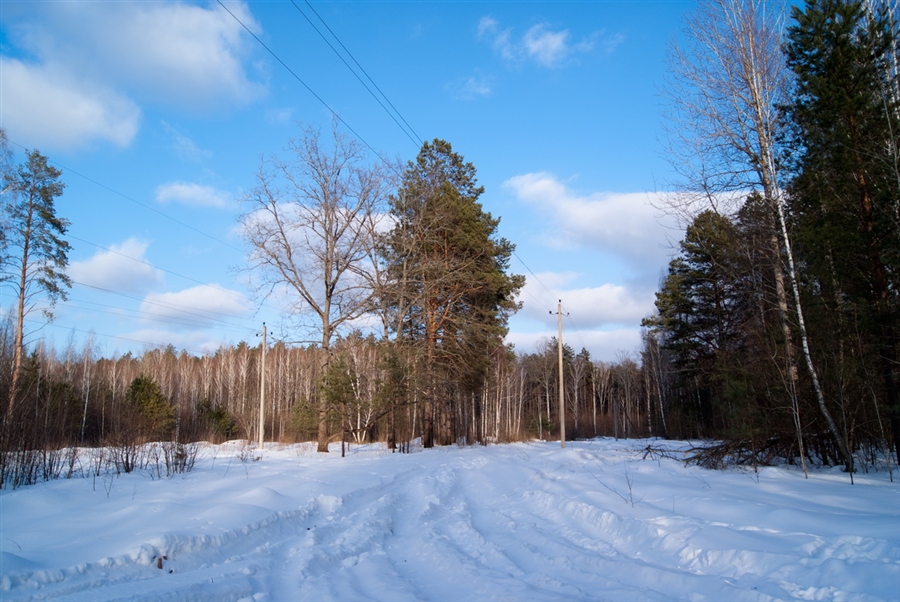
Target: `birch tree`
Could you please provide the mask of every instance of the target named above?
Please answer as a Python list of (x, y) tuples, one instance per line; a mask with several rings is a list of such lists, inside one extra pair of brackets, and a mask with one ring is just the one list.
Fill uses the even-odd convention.
[[(761, 0), (706, 0), (687, 22), (685, 46), (673, 46), (671, 57), (672, 76), (667, 92), (672, 107), (671, 117), (670, 158), (683, 179), (685, 191), (674, 210), (685, 218), (705, 206), (718, 212), (731, 213), (735, 208), (733, 201), (759, 189), (769, 208), (771, 267), (775, 284), (775, 298), (785, 350), (784, 360), (789, 378), (788, 394), (795, 411), (799, 411), (795, 393), (798, 389), (797, 351), (790, 322), (797, 322), (802, 358), (810, 376), (819, 409), (850, 467), (849, 443), (829, 411), (825, 394), (811, 350), (799, 285), (799, 278), (785, 213), (785, 201), (780, 184), (777, 143), (787, 125), (779, 110), (789, 99), (789, 77), (781, 47), (784, 3)], [(795, 418), (801, 447), (800, 418)], [(785, 272), (790, 286), (789, 297)]]
[[(792, 188), (792, 213), (806, 241), (807, 269), (821, 288), (832, 292), (831, 312), (850, 331), (859, 329), (874, 349), (864, 350), (880, 368), (884, 399), (891, 412), (895, 443), (900, 439), (900, 383), (897, 322), (900, 317), (900, 279), (895, 268), (900, 262), (900, 225), (896, 218), (900, 187), (897, 172), (898, 139), (893, 133), (900, 129), (900, 105), (888, 91), (897, 87), (895, 68), (897, 38), (896, 3), (879, 2), (877, 7), (859, 0), (811, 0), (802, 8), (794, 8), (794, 25), (788, 30), (787, 61), (796, 77), (795, 92), (789, 112), (794, 126), (792, 142), (797, 171)], [(844, 441), (847, 468), (852, 470), (852, 457)]]

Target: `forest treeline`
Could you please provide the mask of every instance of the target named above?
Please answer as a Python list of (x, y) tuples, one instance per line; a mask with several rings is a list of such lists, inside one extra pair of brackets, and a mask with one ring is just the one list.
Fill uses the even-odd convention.
[(900, 463), (900, 354), (900, 63), (899, 14), (897, 1), (810, 0), (792, 8), (784, 30), (784, 4), (756, 1), (713, 0), (701, 3), (687, 23), (684, 43), (673, 52), (668, 94), (671, 104), (670, 154), (682, 178), (681, 195), (666, 207), (683, 218), (687, 229), (656, 298), (657, 315), (643, 321), (658, 352), (644, 369), (659, 372), (668, 407), (682, 407), (694, 434), (727, 438), (725, 447), (755, 459), (768, 454), (842, 464), (851, 475), (861, 455), (888, 455), (892, 446)]
[[(25, 466), (9, 461), (6, 480), (27, 482), (42, 475), (48, 462), (50, 472), (67, 470), (65, 451), (69, 446), (133, 448), (150, 442), (169, 441), (180, 443), (258, 438), (261, 380), (265, 385), (265, 441), (291, 442), (317, 440), (319, 425), (318, 412), (324, 398), (329, 441), (353, 444), (383, 440), (401, 452), (422, 435), (424, 416), (415, 360), (398, 351), (397, 346), (357, 332), (336, 339), (327, 353), (319, 346), (293, 347), (278, 343), (266, 349), (265, 379), (260, 379), (262, 348), (241, 343), (200, 357), (170, 348), (102, 359), (90, 345), (59, 350), (40, 344), (26, 359), (20, 384), (28, 393), (28, 410), (20, 414), (19, 425), (7, 425), (20, 434), (16, 447), (22, 455), (28, 450), (43, 450)], [(538, 438), (552, 440), (559, 438), (556, 340), (547, 340), (538, 353), (517, 354), (503, 344), (493, 350), (489, 367), (477, 389), (446, 381), (440, 386), (440, 403), (436, 405), (437, 442), (441, 444), (499, 443)], [(630, 359), (611, 364), (592, 360), (586, 349), (577, 354), (564, 345), (568, 431), (570, 437), (616, 436), (631, 437), (665, 434), (666, 415), (649, 388), (638, 363)], [(3, 361), (10, 361), (10, 328), (5, 329)]]
[[(563, 356), (565, 424), (569, 437), (638, 436), (714, 439), (722, 442), (693, 456), (701, 464), (790, 462), (843, 465), (849, 472), (884, 461), (900, 463), (900, 270), (900, 61), (897, 0), (811, 0), (797, 7), (759, 0), (703, 0), (669, 55), (667, 154), (678, 175), (678, 192), (664, 196), (660, 208), (682, 219), (686, 231), (656, 296), (656, 314), (644, 319), (641, 351), (612, 364), (565, 346)], [(425, 142), (416, 158), (401, 167), (382, 159), (370, 163), (366, 147), (340, 134), (335, 123), (330, 134), (304, 127), (283, 156), (263, 159), (238, 221), (247, 251), (245, 273), (261, 298), (288, 299), (286, 323), (318, 337), (316, 343), (226, 346), (199, 358), (170, 347), (114, 358), (97, 357), (91, 343), (62, 350), (24, 342), (23, 317), (37, 310), (51, 315), (54, 301), (67, 297), (67, 221), (56, 215), (53, 200), (64, 192), (60, 172), (35, 150), (15, 169), (5, 161), (0, 268), (17, 304), (0, 334), (0, 398), (6, 399), (0, 443), (0, 482), (14, 486), (60, 473), (64, 450), (79, 446), (116, 448), (115, 470), (135, 469), (137, 446), (163, 440), (166, 466), (185, 467), (185, 444), (204, 439), (316, 440), (322, 453), (334, 442), (384, 441), (403, 452), (415, 439), (425, 446), (558, 438), (560, 414), (556, 341), (550, 340), (531, 353), (504, 344), (508, 319), (518, 308), (524, 277), (510, 272), (515, 245), (497, 234), (498, 219), (482, 209), (475, 168), (442, 139)]]

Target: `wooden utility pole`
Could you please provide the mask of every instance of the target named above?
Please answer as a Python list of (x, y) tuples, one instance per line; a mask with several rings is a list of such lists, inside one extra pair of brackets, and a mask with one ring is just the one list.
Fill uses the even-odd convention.
[(267, 334), (265, 322), (263, 323), (262, 334), (260, 373), (260, 398), (259, 419), (258, 446), (260, 450), (263, 448), (264, 438), (265, 404), (265, 362), (267, 342)]
[(557, 313), (558, 321), (558, 348), (559, 388), (559, 407), (560, 429), (560, 438), (561, 448), (566, 448), (566, 426), (565, 411), (564, 388), (563, 353), (562, 330), (562, 309), (561, 300), (559, 300)]

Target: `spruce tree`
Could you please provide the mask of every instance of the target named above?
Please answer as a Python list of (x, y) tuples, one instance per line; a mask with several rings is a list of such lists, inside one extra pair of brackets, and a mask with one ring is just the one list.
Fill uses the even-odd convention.
[(725, 394), (736, 389), (731, 384), (738, 367), (737, 359), (743, 345), (745, 334), (742, 327), (746, 319), (746, 298), (742, 286), (739, 231), (730, 219), (711, 211), (704, 211), (697, 216), (687, 230), (678, 255), (670, 262), (668, 275), (656, 297), (657, 317), (645, 320), (644, 325), (662, 333), (663, 346), (673, 354), (673, 360), (680, 376), (683, 407), (690, 405), (690, 399), (700, 399), (698, 421), (704, 427), (727, 426), (720, 408), (726, 406)]
[[(807, 266), (807, 290), (816, 291), (821, 314), (837, 339), (821, 343), (839, 351), (831, 372), (842, 380), (834, 383), (830, 390), (847, 387), (846, 356), (862, 353), (880, 367), (882, 401), (891, 411), (895, 446), (900, 439), (900, 407), (897, 328), (900, 293), (900, 222), (897, 209), (900, 202), (900, 181), (895, 170), (899, 148), (895, 133), (900, 131), (900, 106), (887, 91), (896, 86), (895, 76), (887, 66), (898, 34), (886, 3), (876, 10), (857, 0), (810, 0), (802, 9), (795, 6), (786, 46), (787, 61), (795, 76), (795, 89), (789, 111), (792, 122), (791, 156), (795, 171), (790, 200), (799, 247)], [(841, 433), (835, 433), (848, 470), (852, 470), (851, 436), (846, 418)], [(847, 417), (862, 411), (856, 405), (833, 406)], [(846, 403), (870, 397), (860, 390), (860, 395), (844, 396)]]

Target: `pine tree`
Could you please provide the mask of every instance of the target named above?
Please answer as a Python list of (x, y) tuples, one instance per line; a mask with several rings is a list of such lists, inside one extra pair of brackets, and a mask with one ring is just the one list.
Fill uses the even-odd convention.
[(787, 375), (780, 395), (795, 404), (800, 378), (798, 367), (801, 358), (813, 380), (816, 398), (824, 399), (816, 375), (818, 369), (809, 351), (809, 337), (797, 281), (802, 267), (795, 261), (791, 236), (788, 229), (779, 152), (786, 122), (781, 107), (789, 101), (789, 74), (782, 51), (783, 15), (787, 4), (780, 0), (702, 0), (686, 21), (685, 35), (670, 49), (670, 77), (666, 96), (669, 100), (670, 158), (677, 172), (683, 177), (682, 193), (670, 208), (683, 217), (694, 218), (697, 205), (728, 215), (738, 208), (733, 204), (748, 190), (760, 193), (760, 233), (767, 250), (758, 245), (752, 256), (758, 263), (748, 266), (755, 276), (765, 269), (772, 284), (758, 300), (763, 314), (773, 307), (779, 332), (772, 334), (779, 344), (768, 352)]
[[(435, 442), (435, 419), (439, 420), (440, 444), (452, 441), (452, 416), (448, 406), (452, 390), (474, 391), (480, 386), (489, 364), (491, 351), (500, 344), (505, 333), (508, 316), (518, 308), (514, 296), (524, 283), (523, 277), (507, 273), (514, 245), (495, 234), (499, 221), (483, 210), (478, 200), (484, 189), (477, 184), (475, 168), (452, 149), (448, 142), (438, 139), (424, 144), (415, 162), (408, 165), (397, 194), (391, 200), (390, 212), (396, 225), (383, 241), (382, 250), (389, 280), (383, 296), (394, 312), (394, 328), (401, 343), (414, 345), (420, 350), (424, 429), (423, 444), (430, 448)], [(441, 383), (446, 387), (441, 395), (438, 390)]]
[(0, 264), (3, 278), (13, 289), (16, 300), (16, 317), (13, 365), (6, 420), (13, 420), (25, 345), (24, 318), (39, 307), (47, 319), (53, 319), (52, 308), (58, 299), (66, 300), (71, 281), (65, 273), (70, 245), (63, 237), (70, 223), (57, 215), (54, 202), (63, 192), (65, 185), (60, 181), (61, 171), (50, 165), (45, 157), (36, 150), (27, 154), (27, 161), (4, 175), (3, 202), (2, 209), (8, 258)]
[(134, 412), (137, 420), (137, 430), (140, 434), (142, 439), (149, 441), (166, 441), (171, 437), (175, 424), (175, 407), (163, 394), (158, 383), (150, 377), (142, 376), (132, 381), (127, 392), (127, 399), (130, 405), (130, 410)]

